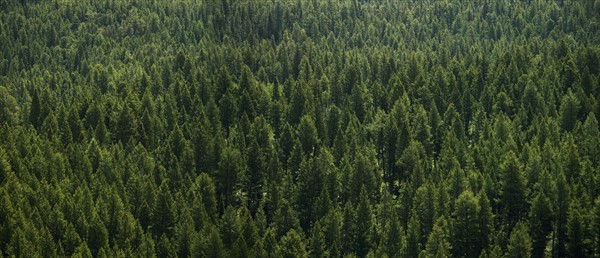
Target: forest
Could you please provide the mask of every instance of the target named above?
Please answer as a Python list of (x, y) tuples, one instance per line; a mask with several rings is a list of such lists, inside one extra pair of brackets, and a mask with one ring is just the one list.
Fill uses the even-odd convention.
[(491, 1), (437, 0), (105, 0), (0, 0), (0, 257), (489, 257), (600, 257), (600, 0), (513, 0)]

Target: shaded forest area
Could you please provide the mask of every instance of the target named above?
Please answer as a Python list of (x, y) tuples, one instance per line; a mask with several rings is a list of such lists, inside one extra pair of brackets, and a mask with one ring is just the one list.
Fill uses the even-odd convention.
[(0, 21), (0, 256), (15, 257), (432, 257), (600, 257), (600, 1), (532, 0), (528, 1), (306, 0), (141, 1), (1, 0)]

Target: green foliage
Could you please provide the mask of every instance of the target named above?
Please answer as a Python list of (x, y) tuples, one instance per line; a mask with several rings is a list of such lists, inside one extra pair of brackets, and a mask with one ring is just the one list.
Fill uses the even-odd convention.
[(520, 163), (513, 152), (509, 152), (505, 156), (504, 162), (502, 164), (502, 171), (503, 175), (502, 182), (502, 198), (501, 202), (503, 205), (506, 218), (510, 225), (514, 225), (519, 218), (527, 211), (526, 194), (526, 180), (522, 172), (522, 169)]
[(460, 195), (455, 204), (455, 210), (452, 216), (452, 231), (451, 241), (453, 256), (459, 257), (478, 257), (483, 247), (479, 244), (481, 241), (480, 236), (474, 233), (478, 231), (478, 213), (481, 208), (478, 204), (477, 201), (471, 192), (467, 190)]
[(534, 198), (531, 205), (529, 225), (530, 225), (530, 232), (532, 243), (532, 256), (537, 257), (544, 257), (548, 239), (549, 234), (552, 229), (552, 220), (553, 212), (552, 207), (550, 203), (550, 199), (543, 193), (538, 193)]
[(0, 86), (0, 96), (2, 96), (0, 99), (0, 124), (4, 124), (13, 125), (20, 123), (20, 109), (19, 105), (16, 100), (7, 88), (3, 86)]
[(279, 258), (293, 258), (298, 257), (303, 258), (308, 256), (305, 245), (302, 238), (296, 231), (292, 229), (286, 235), (282, 237), (275, 251), (274, 256)]
[(516, 258), (531, 257), (531, 252), (532, 246), (531, 239), (529, 235), (527, 226), (523, 222), (519, 222), (512, 230), (509, 241), (506, 255), (507, 257)]
[(449, 226), (445, 217), (441, 216), (442, 217), (438, 218), (432, 230), (428, 237), (427, 242), (425, 249), (418, 257), (433, 257), (442, 258), (451, 256), (451, 245), (449, 241), (449, 234), (448, 230)]
[(578, 119), (579, 115), (579, 110), (580, 106), (579, 101), (575, 95), (570, 91), (562, 97), (560, 108), (560, 124), (563, 130), (570, 131), (574, 128), (575, 124)]
[(600, 138), (599, 115), (600, 39), (600, 1), (385, 1), (144, 1), (0, 1), (0, 257), (94, 257), (419, 257), (513, 257), (583, 257), (600, 255)]
[(583, 217), (580, 212), (580, 209), (577, 204), (572, 204), (569, 210), (569, 215), (567, 225), (567, 232), (568, 242), (567, 247), (569, 255), (573, 257), (580, 257), (589, 256), (589, 249), (585, 240), (585, 235), (587, 235), (587, 227)]

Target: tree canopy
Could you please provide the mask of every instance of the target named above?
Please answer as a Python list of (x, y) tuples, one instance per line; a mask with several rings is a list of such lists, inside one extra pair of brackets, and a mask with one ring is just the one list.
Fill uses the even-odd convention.
[(600, 256), (600, 1), (343, 0), (71, 1), (0, 0), (0, 257), (190, 257), (480, 257), (495, 256), (573, 257)]

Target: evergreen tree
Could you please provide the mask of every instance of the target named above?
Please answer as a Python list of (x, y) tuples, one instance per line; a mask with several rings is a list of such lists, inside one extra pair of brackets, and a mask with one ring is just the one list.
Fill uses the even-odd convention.
[(451, 256), (451, 245), (449, 241), (449, 235), (448, 228), (449, 226), (444, 216), (442, 216), (437, 219), (433, 228), (431, 232), (428, 237), (427, 242), (425, 249), (419, 256), (428, 257), (438, 257), (442, 258)]
[(32, 98), (29, 116), (30, 122), (34, 127), (34, 128), (39, 129), (44, 119), (42, 113), (42, 109), (39, 96), (37, 89), (34, 89), (32, 96)]
[[(230, 205), (235, 203), (236, 199), (241, 193), (239, 192), (246, 177), (246, 173), (247, 169), (242, 156), (238, 149), (230, 147), (225, 147), (221, 154), (219, 165), (219, 169), (220, 173), (216, 176), (217, 191), (223, 205)], [(224, 210), (224, 207), (220, 208)]]
[(452, 241), (451, 242), (453, 256), (460, 257), (473, 257), (478, 256), (482, 250), (480, 245), (479, 247), (480, 240), (476, 234), (473, 234), (477, 227), (477, 217), (479, 208), (477, 201), (471, 192), (468, 190), (462, 193), (456, 201), (455, 210), (452, 216), (451, 237)]
[(576, 96), (570, 91), (562, 97), (560, 108), (560, 124), (562, 129), (566, 131), (570, 131), (574, 128), (575, 124), (578, 119), (579, 115), (580, 103)]
[(521, 166), (517, 158), (513, 152), (509, 152), (505, 157), (502, 166), (503, 173), (502, 190), (502, 198), (501, 203), (503, 204), (506, 220), (509, 225), (514, 225), (519, 218), (527, 211), (526, 194), (526, 183), (525, 178), (522, 172)]
[(132, 138), (136, 137), (136, 126), (135, 122), (134, 117), (130, 109), (129, 105), (125, 104), (120, 111), (116, 125), (116, 129), (115, 136), (117, 141), (121, 141), (124, 144), (128, 142)]
[(567, 244), (567, 248), (569, 256), (574, 257), (583, 257), (588, 256), (585, 242), (586, 234), (586, 226), (577, 204), (575, 203), (570, 206), (568, 215), (567, 226), (567, 236), (568, 240)]
[(483, 1), (353, 1), (135, 1), (0, 1), (0, 257), (191, 257), (448, 257), (546, 257), (577, 257), (600, 256), (600, 177), (599, 80), (600, 68), (599, 19), (600, 1)]
[(276, 248), (275, 253), (275, 257), (289, 258), (296, 257), (308, 257), (308, 253), (307, 253), (305, 245), (300, 235), (296, 231), (292, 229), (286, 235), (282, 237)]
[(594, 203), (594, 207), (592, 211), (593, 212), (591, 218), (591, 225), (592, 230), (591, 234), (593, 250), (593, 254), (595, 255), (599, 255), (600, 253), (600, 197), (596, 199)]
[(532, 246), (531, 239), (528, 233), (528, 229), (524, 222), (518, 222), (512, 230), (510, 237), (506, 255), (508, 257), (520, 257), (518, 258), (527, 257), (531, 257), (531, 252)]
[(564, 174), (561, 172), (559, 174), (555, 184), (556, 190), (556, 195), (554, 201), (554, 208), (556, 216), (554, 222), (554, 229), (555, 239), (553, 249), (554, 254), (560, 256), (566, 256), (567, 252), (566, 248), (567, 236), (567, 222), (568, 214), (570, 189), (567, 184)]
[(306, 155), (315, 153), (318, 142), (318, 138), (317, 131), (315, 124), (313, 120), (310, 116), (305, 115), (302, 118), (298, 127), (298, 137), (302, 146), (303, 153)]
[(533, 198), (530, 214), (530, 219), (529, 223), (532, 241), (532, 256), (537, 257), (545, 257), (545, 251), (549, 234), (552, 230), (552, 207), (550, 203), (550, 199), (543, 193), (539, 193)]
[(0, 96), (3, 96), (0, 99), (0, 124), (15, 125), (19, 123), (20, 110), (21, 110), (16, 100), (9, 90), (3, 86), (0, 86)]
[(366, 256), (369, 251), (371, 247), (372, 239), (374, 239), (373, 232), (373, 224), (374, 226), (373, 218), (371, 212), (371, 204), (370, 206), (368, 195), (364, 186), (362, 187), (360, 194), (360, 200), (356, 209), (355, 216), (356, 216), (353, 222), (356, 226), (355, 244), (354, 248), (356, 256), (362, 257)]
[(485, 191), (482, 189), (476, 196), (479, 208), (478, 217), (478, 227), (477, 234), (480, 241), (479, 246), (484, 249), (489, 248), (491, 236), (494, 231), (494, 217), (492, 207)]
[(408, 223), (406, 235), (406, 255), (409, 257), (417, 257), (422, 250), (421, 238), (421, 225), (416, 215), (412, 215)]
[(239, 241), (243, 241), (242, 230), (242, 224), (238, 215), (238, 211), (232, 206), (228, 206), (223, 213), (221, 220), (220, 227), (220, 232), (222, 241), (224, 246), (227, 250), (231, 250)]
[(330, 255), (327, 249), (327, 247), (325, 243), (325, 237), (323, 232), (320, 226), (321, 225), (317, 223), (313, 228), (309, 241), (309, 247), (308, 254), (313, 257), (327, 257)]

